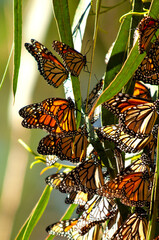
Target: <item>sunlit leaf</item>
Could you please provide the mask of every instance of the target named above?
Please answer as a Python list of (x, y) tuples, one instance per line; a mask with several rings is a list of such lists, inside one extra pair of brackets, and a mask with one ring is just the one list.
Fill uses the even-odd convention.
[(20, 66), (21, 51), (22, 35), (22, 0), (14, 0), (14, 65), (13, 82), (13, 92), (15, 97), (17, 87), (18, 79), (19, 70)]

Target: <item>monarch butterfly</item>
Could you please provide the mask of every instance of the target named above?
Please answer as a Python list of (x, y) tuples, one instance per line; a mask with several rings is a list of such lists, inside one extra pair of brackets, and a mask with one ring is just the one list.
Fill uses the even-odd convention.
[(151, 48), (139, 66), (134, 75), (133, 79), (136, 80), (140, 80), (146, 83), (152, 84), (154, 85), (158, 85), (159, 83), (159, 63), (159, 41), (158, 39), (152, 44)]
[(140, 81), (136, 81), (135, 84), (134, 88), (133, 97), (143, 98), (148, 100), (152, 100), (151, 94), (150, 93), (150, 89), (145, 86), (147, 85), (145, 85), (141, 82)]
[(87, 133), (85, 128), (80, 128), (73, 134), (72, 135), (70, 131), (68, 134), (68, 136), (66, 135), (65, 137), (48, 135), (45, 137), (40, 140), (37, 150), (38, 152), (39, 153), (43, 155), (54, 155), (58, 156), (61, 160), (68, 160), (72, 162), (80, 162), (86, 159), (86, 153), (88, 142), (87, 137)]
[(104, 103), (103, 104), (104, 107), (111, 111), (118, 117), (119, 117), (119, 121), (121, 128), (125, 131), (123, 132), (128, 132), (129, 134), (137, 136), (144, 137), (148, 136), (151, 132), (157, 118), (158, 114), (159, 100), (156, 100), (155, 102), (148, 100), (140, 98), (131, 97), (127, 94), (119, 93), (118, 94), (108, 101)]
[(117, 206), (113, 200), (110, 200), (105, 197), (97, 196), (99, 195), (94, 195), (94, 196), (91, 200), (86, 203), (84, 212), (82, 214), (78, 220), (76, 224), (77, 229), (79, 229), (79, 233), (82, 235), (86, 234), (90, 229), (91, 228), (95, 225), (105, 221), (114, 217), (117, 211)]
[(120, 125), (116, 124), (117, 125), (110, 125), (96, 129), (97, 134), (101, 140), (105, 139), (113, 141), (116, 145), (116, 147), (123, 151), (127, 153), (133, 153), (141, 151), (144, 148), (152, 141), (154, 141), (154, 138), (153, 133), (144, 138), (142, 138), (139, 136), (132, 136), (129, 134), (121, 130)]
[(140, 22), (137, 28), (137, 29), (139, 33), (139, 53), (142, 54), (146, 49), (147, 51), (147, 49), (152, 38), (159, 27), (159, 21), (149, 16), (147, 16), (143, 18)]
[(21, 117), (23, 117), (22, 125), (27, 128), (39, 128), (44, 129), (51, 133), (51, 134), (55, 133), (59, 133), (63, 134), (70, 131), (73, 133), (76, 129), (76, 126), (74, 113), (75, 107), (73, 102), (70, 98), (66, 99), (58, 98), (48, 98), (39, 103), (31, 104), (20, 109), (19, 113)]
[(36, 59), (40, 73), (48, 83), (48, 84), (52, 85), (57, 88), (58, 87), (68, 78), (69, 73), (64, 66), (48, 49), (43, 45), (39, 42), (33, 39), (31, 39), (31, 44), (29, 43), (25, 43), (25, 46), (29, 53)]
[(70, 47), (64, 43), (57, 41), (53, 41), (53, 48), (62, 58), (64, 62), (64, 64), (66, 68), (73, 76), (77, 76), (78, 77), (82, 69), (82, 68), (86, 66), (86, 56), (84, 56), (80, 53), (74, 49)]
[(112, 240), (122, 239), (127, 240), (142, 240), (146, 239), (147, 228), (148, 224), (147, 220), (147, 216), (144, 210), (142, 209), (138, 209), (131, 215), (130, 215), (128, 219), (120, 226), (111, 239)]
[[(104, 179), (103, 177), (101, 164), (98, 160), (94, 159), (90, 159), (82, 163), (66, 175), (63, 180), (62, 180), (58, 186), (58, 189), (62, 192), (68, 192), (68, 193), (77, 191), (75, 192), (81, 191), (85, 193), (89, 192), (92, 193), (96, 191), (96, 189), (101, 187), (104, 183)], [(54, 176), (56, 175), (51, 175), (46, 178), (46, 183), (52, 186), (52, 182), (53, 182), (53, 186), (55, 181)]]
[(95, 225), (88, 233), (83, 236), (79, 233), (77, 227), (76, 229), (76, 224), (78, 220), (77, 219), (73, 219), (71, 220), (67, 220), (58, 222), (51, 225), (46, 228), (46, 230), (50, 235), (54, 235), (59, 236), (66, 237), (70, 240), (94, 240), (101, 239), (103, 232), (103, 228), (104, 228), (106, 224), (104, 223), (100, 225)]
[(109, 181), (98, 190), (97, 191), (98, 194), (110, 198), (115, 198), (113, 197), (119, 198), (122, 203), (129, 206), (141, 207), (145, 206), (149, 206), (150, 201), (151, 193), (153, 178), (153, 174), (146, 170), (147, 171), (141, 172), (135, 172), (127, 174), (117, 176), (115, 179)]

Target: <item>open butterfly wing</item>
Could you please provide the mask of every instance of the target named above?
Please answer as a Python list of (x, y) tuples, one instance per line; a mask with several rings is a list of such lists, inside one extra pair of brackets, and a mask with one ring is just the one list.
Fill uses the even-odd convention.
[(25, 43), (25, 46), (28, 51), (36, 60), (38, 64), (38, 68), (40, 72), (40, 73), (48, 83), (48, 84), (52, 85), (57, 88), (58, 87), (68, 78), (68, 72), (65, 68), (63, 64), (49, 51), (46, 47), (37, 41), (33, 39), (31, 40), (31, 44), (29, 43)]
[(44, 111), (51, 116), (56, 120), (59, 127), (67, 132), (70, 131), (75, 131), (76, 129), (75, 115), (74, 114), (75, 106), (71, 98), (66, 99), (58, 98), (50, 98), (43, 101), (42, 100), (41, 106)]

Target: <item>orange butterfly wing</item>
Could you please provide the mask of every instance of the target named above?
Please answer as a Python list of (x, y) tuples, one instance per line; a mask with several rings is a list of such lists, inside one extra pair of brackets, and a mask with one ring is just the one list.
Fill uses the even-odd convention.
[(136, 212), (129, 216), (129, 217), (117, 230), (112, 237), (111, 240), (123, 239), (126, 240), (142, 240), (146, 239), (147, 229), (148, 225), (147, 216), (145, 212), (142, 209), (138, 210), (137, 208)]
[(26, 48), (36, 60), (38, 64), (38, 68), (40, 72), (40, 73), (48, 83), (48, 84), (52, 85), (57, 88), (58, 87), (68, 78), (68, 72), (65, 68), (63, 64), (49, 51), (46, 47), (37, 41), (33, 39), (31, 40), (31, 44), (29, 43), (25, 43), (25, 46)]
[(128, 174), (122, 175), (117, 176), (115, 179), (109, 181), (98, 191), (100, 195), (107, 196), (105, 197), (112, 198), (120, 198), (121, 202), (129, 206), (141, 207), (145, 206), (149, 206), (150, 199), (151, 195), (151, 191), (153, 178), (153, 174), (149, 174), (146, 169), (146, 171), (142, 172), (136, 172)]
[(74, 109), (74, 104), (71, 99), (51, 98), (50, 98), (38, 103), (32, 104), (22, 108), (19, 112), (20, 116), (24, 118), (23, 122), (22, 120), (22, 125), (27, 128), (39, 128), (44, 129), (51, 133), (52, 134), (56, 133), (57, 134), (63, 134), (69, 131), (72, 131), (71, 134), (76, 130), (76, 126), (74, 113), (75, 107)]
[(133, 95), (134, 97), (143, 98), (144, 98), (148, 100), (152, 100), (150, 92), (150, 89), (145, 86), (147, 85), (145, 85), (141, 82), (138, 81), (135, 83)]
[(47, 155), (56, 155), (62, 160), (68, 160), (72, 162), (80, 162), (84, 160), (85, 160), (86, 156), (87, 144), (88, 146), (87, 134), (85, 130), (80, 128), (77, 132), (70, 132), (69, 131), (68, 136), (63, 137), (59, 136), (60, 137), (49, 135), (43, 138), (39, 143), (38, 149), (37, 150), (40, 154)]
[(132, 135), (136, 135), (142, 137), (147, 137), (151, 132), (157, 118), (158, 114), (157, 115), (158, 107), (158, 99), (154, 102), (145, 99), (139, 98), (131, 97), (127, 94), (119, 93), (111, 99), (103, 104), (104, 107), (111, 111), (118, 117), (119, 117), (119, 123), (124, 132), (126, 132)]
[(82, 69), (86, 64), (86, 56), (84, 56), (80, 53), (74, 49), (63, 43), (58, 41), (53, 41), (53, 47), (56, 52), (61, 56), (64, 62), (65, 66), (71, 74), (78, 77)]

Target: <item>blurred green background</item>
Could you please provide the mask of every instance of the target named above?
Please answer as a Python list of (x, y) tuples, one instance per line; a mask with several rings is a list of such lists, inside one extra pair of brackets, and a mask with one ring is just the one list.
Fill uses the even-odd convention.
[[(45, 187), (45, 177), (55, 172), (56, 169), (49, 170), (42, 175), (40, 175), (41, 170), (46, 166), (41, 163), (36, 165), (30, 170), (30, 165), (34, 159), (34, 155), (29, 154), (18, 142), (19, 137), (30, 146), (35, 152), (40, 139), (47, 134), (41, 130), (30, 130), (24, 129), (21, 125), (21, 119), (18, 113), (19, 108), (31, 103), (39, 102), (48, 97), (64, 97), (64, 91), (62, 86), (56, 89), (47, 84), (37, 70), (37, 64), (32, 56), (28, 53), (24, 47), (24, 42), (30, 42), (31, 37), (38, 40), (51, 50), (52, 40), (59, 40), (55, 20), (53, 14), (52, 1), (38, 0), (29, 0), (23, 2), (23, 28), (22, 51), (21, 67), (19, 77), (19, 82), (16, 96), (14, 101), (12, 90), (13, 58), (11, 60), (10, 65), (3, 85), (0, 94), (0, 109), (1, 113), (0, 124), (0, 182), (0, 192), (1, 196), (0, 200), (0, 239), (7, 240), (15, 238), (19, 230), (29, 215), (42, 193)], [(105, 61), (105, 55), (116, 37), (120, 25), (119, 18), (130, 10), (130, 4), (128, 0), (119, 6), (107, 12), (100, 15), (99, 24), (99, 29), (96, 46), (91, 85), (91, 90), (97, 82), (94, 73), (99, 81), (104, 73), (106, 68)], [(13, 2), (0, 0), (0, 27), (1, 31), (0, 46), (0, 61), (1, 65), (0, 70), (0, 76), (2, 78), (11, 48), (13, 39)], [(61, 193), (53, 189), (49, 203), (42, 217), (31, 235), (30, 239), (45, 239), (47, 235), (45, 229), (48, 225), (59, 220), (62, 216), (68, 206), (64, 202), (66, 195)], [(91, 48), (94, 28), (94, 16), (91, 10), (88, 19), (83, 44), (83, 53), (89, 39)], [(87, 85), (89, 77), (88, 73), (83, 71), (80, 75), (81, 90), (82, 96), (85, 99), (87, 92)], [(79, 2), (78, 0), (69, 0), (69, 8), (72, 23), (74, 14)], [(120, 0), (102, 0), (102, 6), (112, 6), (118, 4)], [(91, 58), (90, 51), (87, 56), (89, 63)], [(95, 12), (95, 0), (92, 8)]]

